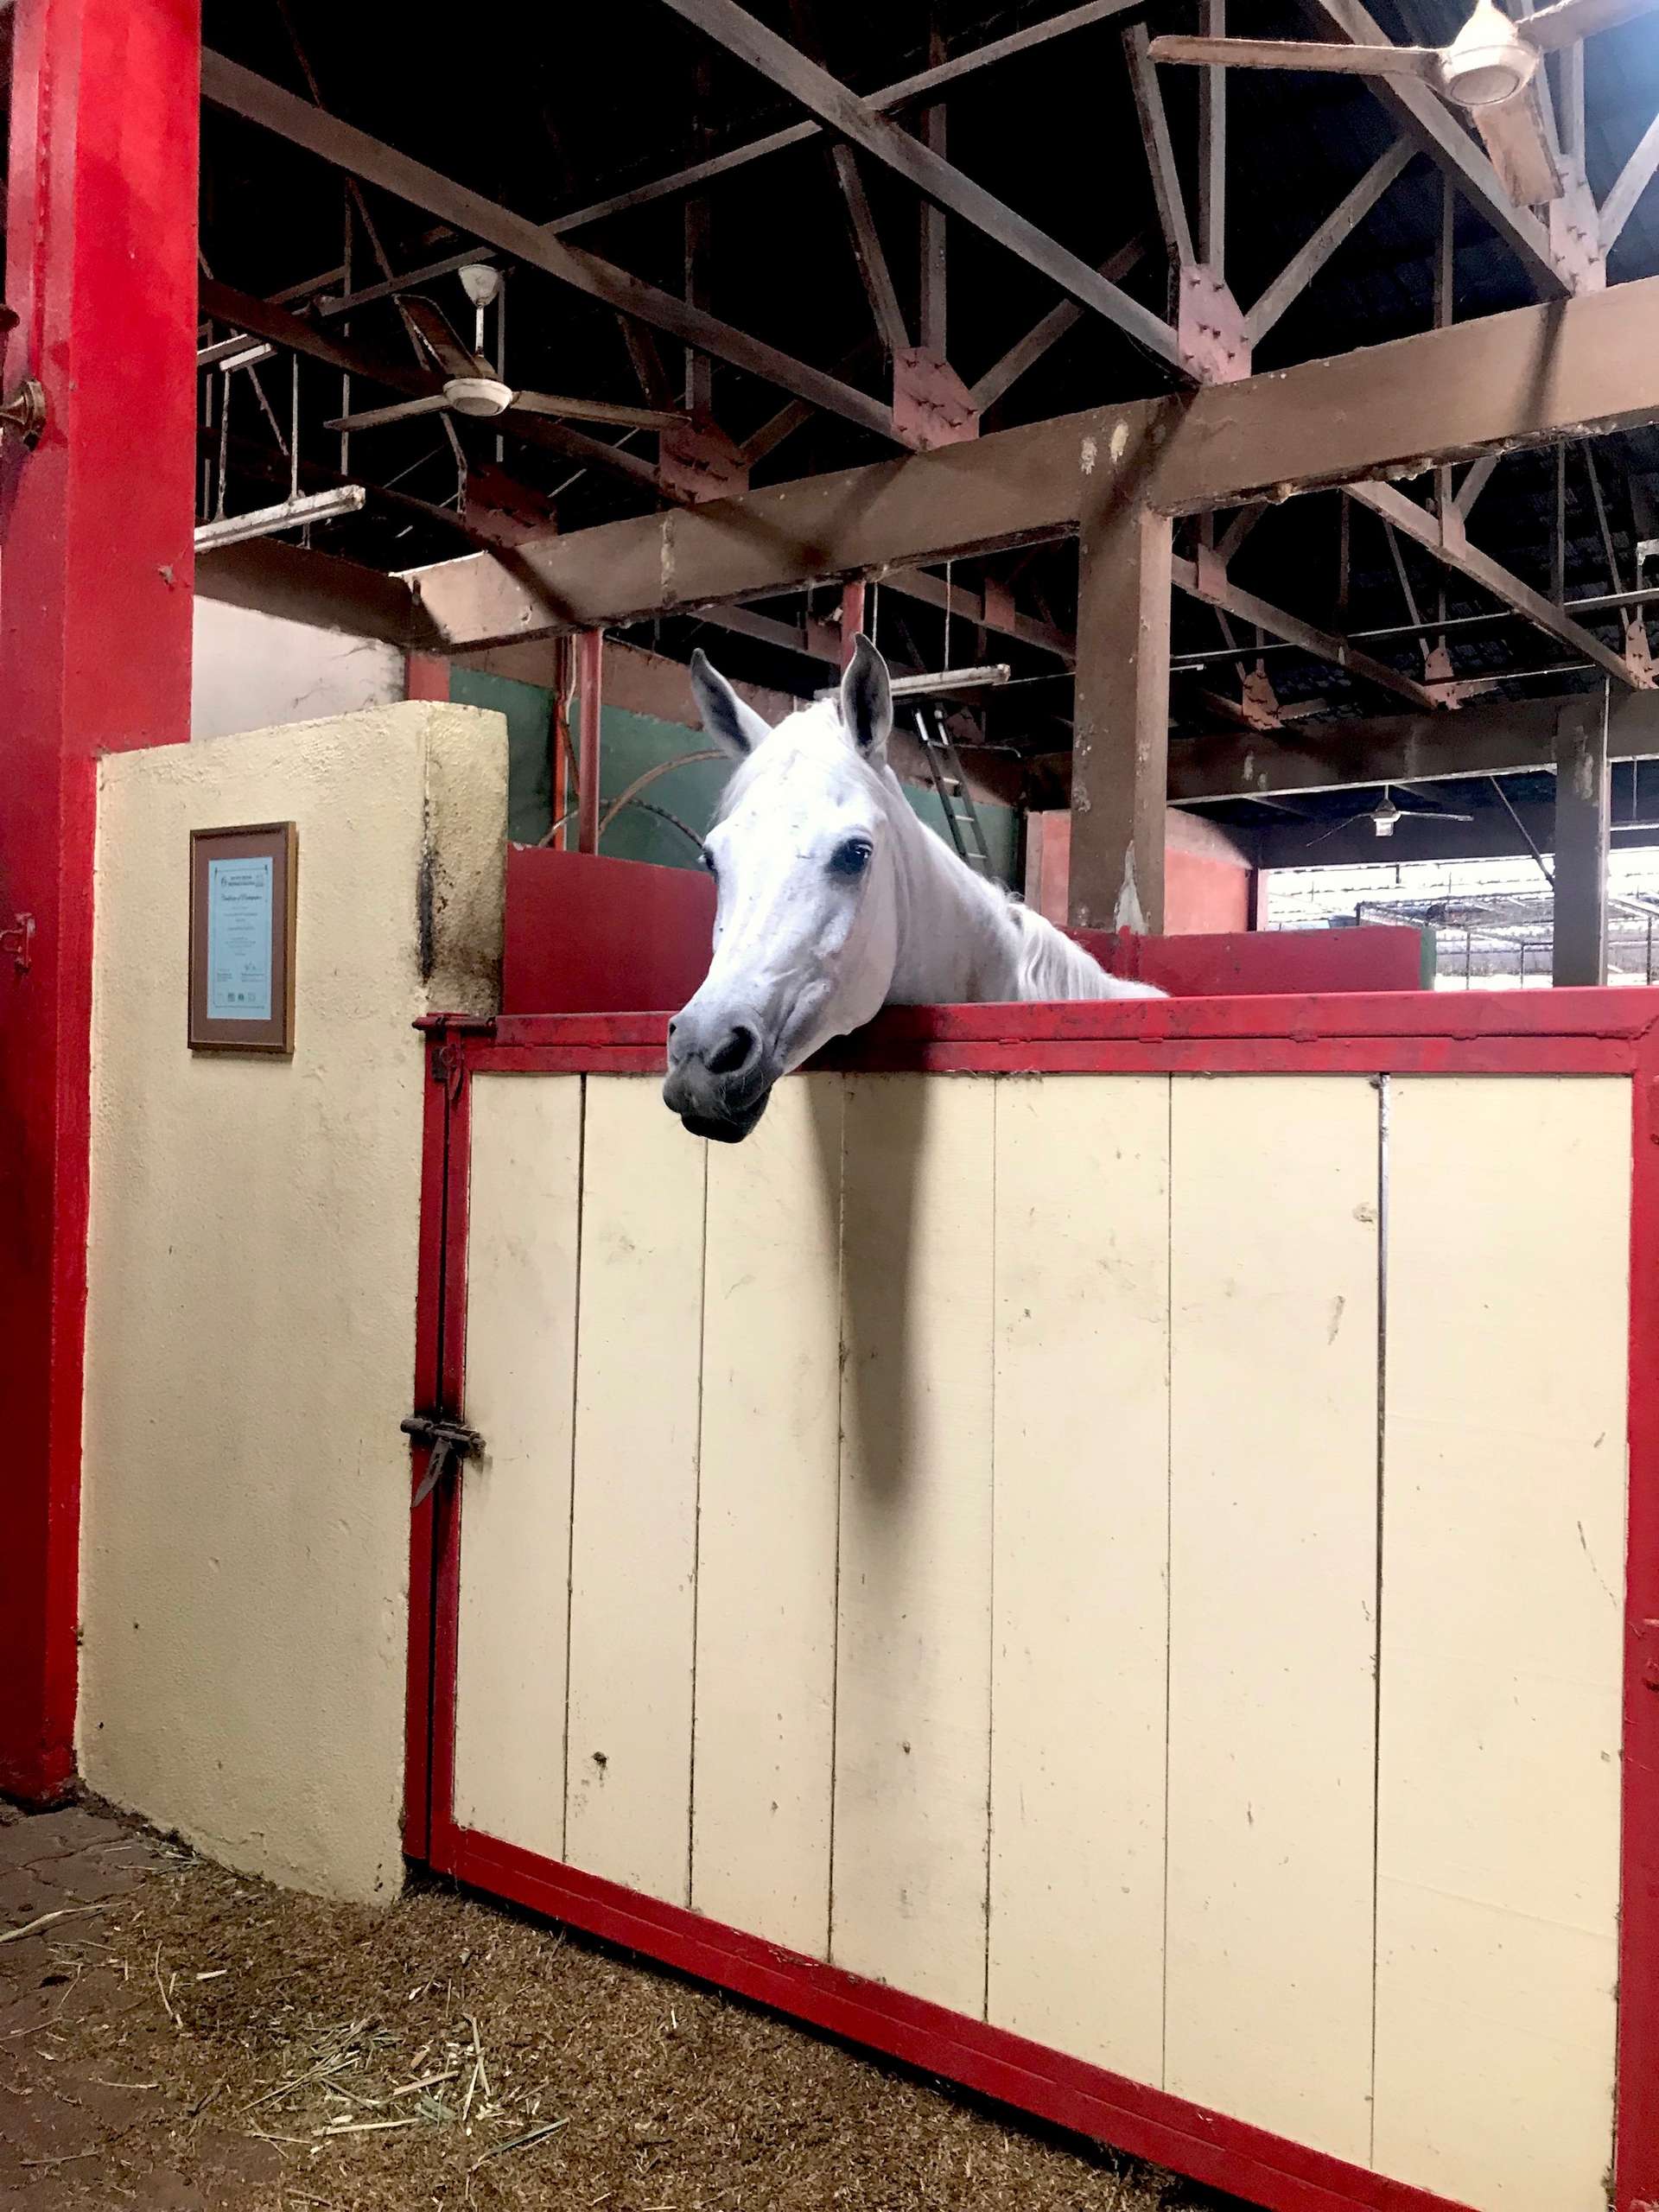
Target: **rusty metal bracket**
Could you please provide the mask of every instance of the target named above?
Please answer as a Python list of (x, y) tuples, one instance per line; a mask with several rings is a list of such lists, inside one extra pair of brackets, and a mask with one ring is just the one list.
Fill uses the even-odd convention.
[(1181, 364), (1201, 385), (1242, 380), (1250, 374), (1251, 352), (1243, 315), (1225, 282), (1204, 264), (1186, 264), (1180, 269), (1178, 305), (1178, 347)]
[(1262, 730), (1271, 730), (1282, 726), (1281, 705), (1264, 665), (1259, 659), (1255, 667), (1243, 672), (1241, 685), (1241, 712), (1247, 727)]
[(483, 1454), (486, 1441), (479, 1432), (459, 1422), (434, 1415), (414, 1414), (403, 1420), (399, 1428), (416, 1442), (429, 1445), (430, 1454), (425, 1473), (411, 1500), (411, 1510), (417, 1510), (429, 1497), (448, 1471), (453, 1461), (456, 1465)]
[(748, 469), (741, 449), (715, 425), (706, 418), (662, 431), (658, 447), (658, 477), (663, 491), (669, 496), (693, 505), (741, 494), (748, 490)]
[(18, 913), (11, 925), (0, 929), (0, 957), (10, 950), (13, 957), (16, 971), (20, 975), (27, 974), (31, 967), (35, 925), (34, 916), (27, 913)]
[(893, 419), (895, 436), (916, 451), (928, 451), (978, 437), (979, 415), (971, 396), (957, 374), (942, 357), (921, 346), (901, 350), (893, 355)]
[(47, 405), (44, 388), (35, 378), (26, 378), (0, 406), (0, 446), (10, 436), (26, 449), (32, 449), (38, 442), (47, 423)]
[(1606, 289), (1606, 264), (1599, 237), (1599, 219), (1595, 200), (1581, 172), (1571, 177), (1559, 197), (1548, 203), (1547, 215), (1550, 255), (1561, 278), (1573, 295), (1581, 295)]
[(1626, 611), (1624, 617), (1624, 657), (1633, 689), (1649, 690), (1658, 688), (1646, 626), (1640, 609)]

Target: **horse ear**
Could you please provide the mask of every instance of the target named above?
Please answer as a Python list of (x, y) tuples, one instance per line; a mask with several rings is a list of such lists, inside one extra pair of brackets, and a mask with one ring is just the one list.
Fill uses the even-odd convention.
[(859, 634), (854, 653), (841, 681), (840, 706), (842, 724), (859, 753), (877, 766), (882, 762), (893, 718), (889, 675), (886, 662), (867, 636)]
[(712, 665), (700, 647), (695, 650), (690, 664), (691, 683), (706, 734), (734, 760), (743, 761), (769, 734), (769, 728), (759, 714), (739, 698), (730, 683)]

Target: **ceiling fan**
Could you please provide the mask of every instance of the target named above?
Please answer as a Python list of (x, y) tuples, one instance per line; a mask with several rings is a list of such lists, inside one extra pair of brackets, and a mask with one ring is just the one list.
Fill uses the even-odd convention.
[(1478, 0), (1457, 36), (1446, 47), (1428, 48), (1163, 35), (1150, 42), (1153, 60), (1217, 66), (1297, 69), (1374, 77), (1408, 77), (1425, 83), (1450, 105), (1468, 111), (1505, 187), (1518, 203), (1533, 204), (1560, 197), (1565, 183), (1552, 151), (1536, 80), (1543, 55), (1651, 11), (1659, 0), (1559, 0), (1514, 22), (1492, 0)]
[(1357, 823), (1369, 823), (1378, 839), (1392, 836), (1399, 823), (1404, 819), (1427, 817), (1449, 822), (1470, 823), (1474, 817), (1445, 809), (1433, 803), (1406, 808), (1400, 807), (1393, 798), (1393, 785), (1385, 782), (1377, 804), (1371, 810), (1339, 820), (1309, 842), (1314, 845)]
[(683, 427), (690, 418), (681, 413), (516, 389), (501, 379), (483, 354), (485, 310), (499, 292), (500, 271), (486, 264), (469, 264), (458, 272), (475, 311), (474, 346), (466, 347), (438, 306), (420, 296), (402, 296), (401, 308), (445, 378), (442, 386), (428, 395), (334, 418), (326, 427), (353, 433), (442, 410), (481, 420), (520, 415), (619, 424), (633, 429), (671, 429)]

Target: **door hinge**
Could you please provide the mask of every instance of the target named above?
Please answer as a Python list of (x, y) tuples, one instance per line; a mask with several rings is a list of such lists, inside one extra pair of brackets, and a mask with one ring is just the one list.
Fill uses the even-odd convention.
[(411, 1502), (411, 1510), (418, 1509), (433, 1492), (451, 1465), (483, 1454), (486, 1446), (480, 1433), (461, 1423), (435, 1415), (414, 1414), (400, 1422), (401, 1430), (416, 1442), (429, 1445), (430, 1452), (426, 1471)]

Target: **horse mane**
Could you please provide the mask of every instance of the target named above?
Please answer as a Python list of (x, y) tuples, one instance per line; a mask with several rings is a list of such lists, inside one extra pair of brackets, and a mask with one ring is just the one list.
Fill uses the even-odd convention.
[(1016, 963), (1020, 1001), (1090, 1001), (1119, 998), (1160, 997), (1166, 995), (1151, 985), (1116, 977), (1043, 917), (1010, 898), (1007, 914), (1020, 937)]

